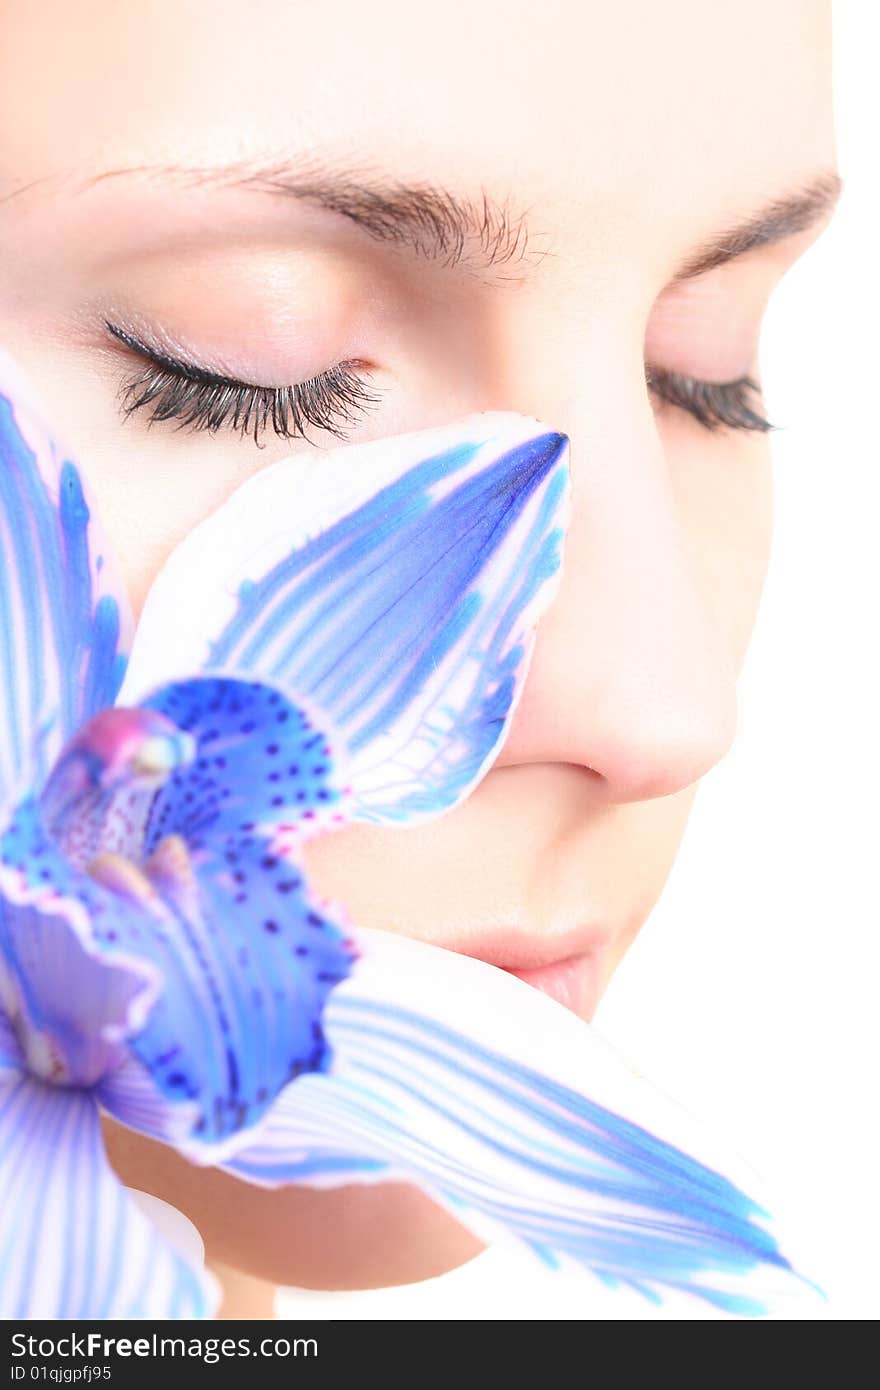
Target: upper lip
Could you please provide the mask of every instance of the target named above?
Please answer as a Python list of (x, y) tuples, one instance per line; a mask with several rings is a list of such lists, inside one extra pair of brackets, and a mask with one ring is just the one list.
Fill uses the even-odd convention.
[(538, 969), (577, 957), (598, 954), (606, 943), (606, 935), (594, 926), (585, 926), (559, 933), (533, 934), (517, 929), (498, 929), (479, 934), (463, 935), (459, 940), (435, 941), (435, 944), (503, 969), (525, 971)]

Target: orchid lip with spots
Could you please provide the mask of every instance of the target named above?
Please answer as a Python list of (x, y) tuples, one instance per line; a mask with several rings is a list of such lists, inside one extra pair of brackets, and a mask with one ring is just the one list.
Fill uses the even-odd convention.
[(520, 1242), (549, 1264), (577, 1267), (657, 1300), (683, 1293), (733, 1315), (759, 1315), (802, 1290), (740, 1172), (687, 1117), (630, 1074), (586, 1025), (518, 980), (476, 960), (348, 923), (343, 907), (316, 899), (300, 863), (306, 838), (352, 820), (402, 826), (449, 811), (471, 792), (499, 753), (526, 674), (536, 627), (558, 584), (568, 503), (567, 440), (537, 420), (491, 411), (439, 428), (277, 463), (256, 474), (180, 544), (153, 585), (136, 633), (77, 468), (52, 437), (13, 363), (0, 359), (0, 1315), (7, 1317), (210, 1317), (217, 1299), (213, 1281), (167, 1242), (111, 1171), (100, 1141), (99, 1113), (261, 1186), (413, 1180), (483, 1237)]

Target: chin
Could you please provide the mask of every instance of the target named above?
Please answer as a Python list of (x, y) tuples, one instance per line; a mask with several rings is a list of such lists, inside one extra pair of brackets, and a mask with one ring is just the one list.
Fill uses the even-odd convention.
[(355, 1291), (413, 1283), (445, 1273), (475, 1257), (485, 1246), (443, 1209), (410, 1184), (393, 1182), (355, 1185), (328, 1190), (311, 1189), (301, 1185), (275, 1189), (259, 1188), (215, 1169), (197, 1168), (165, 1146), (105, 1120), (104, 1132), (111, 1161), (124, 1184), (151, 1193), (180, 1210), (193, 1222), (205, 1244), (206, 1258), (271, 1283), (321, 1290)]

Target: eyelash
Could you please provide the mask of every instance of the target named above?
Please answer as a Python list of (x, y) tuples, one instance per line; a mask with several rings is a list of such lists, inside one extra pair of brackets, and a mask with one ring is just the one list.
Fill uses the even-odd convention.
[(745, 376), (729, 383), (708, 382), (658, 368), (646, 367), (646, 383), (650, 392), (662, 401), (686, 411), (706, 429), (713, 432), (723, 428), (735, 430), (765, 433), (775, 428), (754, 405), (755, 396), (760, 401), (760, 386), (751, 377)]
[(120, 396), (125, 419), (137, 410), (153, 406), (148, 423), (178, 419), (177, 429), (206, 430), (213, 434), (224, 428), (239, 431), (242, 437), (251, 433), (258, 448), (260, 433), (271, 427), (278, 437), (307, 439), (306, 428), (322, 429), (344, 440), (341, 424), (357, 423), (351, 411), (362, 411), (378, 403), (381, 398), (368, 390), (365, 381), (344, 362), (305, 382), (285, 387), (261, 387), (239, 382), (152, 349), (121, 328), (105, 320), (107, 331), (146, 360), (146, 366), (135, 379), (123, 384)]
[[(240, 431), (242, 438), (251, 432), (258, 448), (260, 432), (270, 427), (278, 437), (307, 439), (306, 427), (324, 430), (343, 440), (346, 436), (339, 423), (357, 423), (350, 411), (363, 412), (380, 401), (348, 363), (342, 363), (302, 383), (284, 387), (261, 387), (239, 382), (149, 348), (132, 335), (106, 320), (107, 331), (147, 361), (138, 377), (122, 386), (121, 401), (124, 417), (152, 405), (149, 423), (178, 419), (178, 427), (217, 433), (222, 427)], [(685, 411), (711, 432), (727, 429), (765, 433), (775, 428), (753, 405), (754, 396), (760, 398), (760, 386), (748, 376), (726, 383), (711, 383), (656, 367), (645, 367), (646, 388), (658, 399)]]

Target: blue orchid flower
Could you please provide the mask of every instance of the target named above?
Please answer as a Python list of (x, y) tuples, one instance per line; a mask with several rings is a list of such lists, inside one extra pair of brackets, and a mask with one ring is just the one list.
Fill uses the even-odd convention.
[(567, 500), (566, 439), (521, 416), (491, 412), (448, 427), (278, 463), (256, 475), (178, 547), (153, 586), (135, 635), (108, 547), (99, 533), (76, 466), (58, 449), (10, 362), (0, 363), (0, 1317), (178, 1317), (211, 1315), (217, 1291), (163, 1237), (111, 1171), (100, 1142), (100, 1113), (257, 1184), (415, 1181), (480, 1234), (523, 1242), (548, 1263), (577, 1265), (657, 1299), (672, 1290), (693, 1293), (734, 1314), (760, 1313), (793, 1282), (760, 1208), (704, 1157), (712, 1146), (605, 1050), (590, 1029), (526, 985), (484, 964), (383, 933), (359, 931), (309, 890), (300, 859), (305, 840), (352, 819), (403, 826), (458, 805), (498, 755), (527, 670), (535, 626), (557, 583)]

